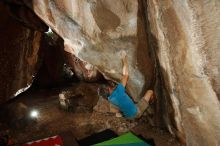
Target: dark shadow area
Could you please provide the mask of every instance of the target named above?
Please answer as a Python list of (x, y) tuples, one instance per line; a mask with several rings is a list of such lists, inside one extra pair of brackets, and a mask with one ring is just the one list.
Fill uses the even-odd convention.
[(32, 1), (28, 0), (23, 0), (25, 1), (19, 0), (3, 0), (4, 3), (7, 4), (7, 8), (8, 8), (12, 17), (26, 27), (43, 32), (46, 32), (48, 30), (48, 26), (33, 12)]
[(149, 20), (150, 20), (148, 16), (148, 1), (142, 0), (141, 1), (143, 6), (145, 11), (144, 10), (145, 20), (145, 26), (147, 31), (147, 35), (148, 47), (150, 50), (151, 55), (154, 59), (155, 65), (154, 71), (155, 75), (154, 82), (154, 90), (156, 94), (157, 100), (157, 102), (155, 108), (155, 118), (154, 118), (156, 126), (160, 127), (162, 129), (166, 129), (168, 132), (168, 128), (167, 125), (169, 125), (170, 130), (178, 137), (181, 142), (184, 138), (184, 135), (179, 132), (178, 133), (176, 122), (174, 118), (175, 118), (175, 110), (172, 104), (170, 94), (176, 91), (172, 91), (172, 89), (169, 89), (169, 85), (166, 85), (165, 81), (168, 81), (169, 79), (167, 72), (165, 71), (163, 67), (161, 67), (159, 59), (157, 55), (159, 52), (158, 40), (157, 39), (152, 33), (152, 29)]
[(113, 138), (116, 138), (118, 135), (113, 131), (109, 129), (108, 129), (106, 130), (105, 130), (101, 132), (93, 134), (90, 136), (85, 138), (78, 141), (79, 145), (80, 146), (91, 146), (91, 145), (99, 143), (104, 141), (109, 140)]
[(137, 64), (138, 68), (144, 76), (145, 84), (144, 89), (141, 94), (142, 95), (144, 95), (145, 92), (150, 89), (153, 89), (154, 83), (154, 73), (155, 75), (154, 68), (155, 64), (153, 56), (151, 52), (151, 48), (149, 47), (150, 45), (148, 39), (148, 32), (147, 28), (149, 27), (149, 24), (146, 24), (145, 21), (145, 14), (144, 16), (145, 10), (142, 1), (143, 0), (139, 0), (138, 3), (138, 10), (137, 29), (137, 37), (138, 41), (137, 46), (137, 55), (136, 53), (137, 59)]
[(165, 70), (160, 66), (160, 62), (157, 55), (159, 50), (158, 42), (156, 37), (151, 33), (151, 27), (148, 16), (147, 12), (148, 10), (148, 6), (147, 1), (141, 1), (145, 11), (144, 14), (146, 19), (145, 20), (145, 26), (147, 31), (147, 35), (148, 47), (150, 50), (151, 57), (154, 58), (155, 66), (154, 71), (155, 75), (154, 82), (154, 90), (157, 98), (157, 102), (155, 108), (154, 123), (159, 127), (168, 130), (168, 127), (165, 125), (170, 125), (171, 130), (178, 135), (179, 135), (174, 117), (175, 117), (172, 103), (169, 92), (170, 93), (172, 93), (171, 89), (167, 89), (168, 86), (165, 84), (165, 80), (168, 80), (168, 76)]
[(140, 135), (138, 135), (138, 137), (147, 143), (151, 146), (156, 146), (154, 140), (155, 139), (147, 139)]
[(163, 83), (162, 85), (163, 76), (160, 71), (160, 63), (157, 56), (157, 50), (159, 49), (157, 40), (153, 35), (151, 32), (151, 28), (148, 16), (148, 6), (147, 1), (143, 0), (139, 0), (139, 1), (141, 8), (144, 22), (145, 26), (144, 28), (146, 33), (146, 38), (147, 42), (146, 44), (148, 49), (149, 55), (154, 63), (153, 69), (152, 69), (154, 74), (151, 85), (151, 88), (153, 88), (155, 93), (156, 99), (157, 99), (152, 109), (153, 109), (154, 113), (153, 116), (151, 113), (151, 124), (158, 127), (165, 129), (166, 128), (165, 124), (166, 122), (164, 118), (167, 112), (167, 108), (166, 101), (163, 94)]

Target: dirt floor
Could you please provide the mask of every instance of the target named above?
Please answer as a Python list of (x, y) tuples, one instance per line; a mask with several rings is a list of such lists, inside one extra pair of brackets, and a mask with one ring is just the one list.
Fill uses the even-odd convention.
[[(175, 138), (172, 137), (168, 132), (149, 126), (148, 121), (144, 119), (144, 116), (141, 120), (135, 121), (127, 120), (123, 118), (118, 118), (112, 113), (104, 111), (107, 109), (99, 109), (93, 110), (93, 106), (98, 102), (98, 98), (95, 94), (99, 84), (83, 84), (79, 86), (81, 87), (75, 85), (71, 87), (62, 88), (44, 89), (31, 89), (25, 93), (19, 96), (14, 100), (1, 107), (1, 118), (3, 122), (0, 123), (0, 128), (4, 129), (8, 129), (9, 133), (16, 143), (21, 143), (50, 136), (59, 134), (68, 131), (73, 133), (74, 137), (78, 140), (82, 139), (94, 133), (102, 131), (106, 129), (110, 129), (120, 135), (126, 132), (131, 131), (138, 135), (142, 135), (146, 139), (152, 138), (157, 146), (176, 146), (180, 145)], [(14, 106), (19, 103), (22, 103), (28, 107), (28, 113), (31, 109), (35, 109), (39, 111), (39, 116), (37, 121), (27, 123), (24, 127), (20, 128), (7, 126), (17, 122), (14, 118), (7, 118), (7, 116), (4, 112), (9, 108)], [(59, 103), (58, 96), (60, 92), (64, 93), (69, 91), (74, 92), (79, 92), (83, 94), (82, 100), (77, 103), (78, 108), (71, 111), (67, 111), (60, 108)]]

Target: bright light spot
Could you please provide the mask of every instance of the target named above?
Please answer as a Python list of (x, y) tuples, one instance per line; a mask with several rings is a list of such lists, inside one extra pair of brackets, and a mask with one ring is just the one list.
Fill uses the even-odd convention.
[(33, 118), (37, 118), (39, 114), (40, 113), (36, 110), (32, 110), (34, 111), (31, 111), (30, 116)]
[(22, 88), (17, 91), (14, 95), (14, 97), (27, 90), (31, 85), (32, 84), (27, 84), (27, 87)]
[(49, 27), (48, 31), (45, 33), (53, 33), (50, 27)]

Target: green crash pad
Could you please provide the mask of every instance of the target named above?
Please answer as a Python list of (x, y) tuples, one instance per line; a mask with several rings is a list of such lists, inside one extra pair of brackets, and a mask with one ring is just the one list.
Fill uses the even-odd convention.
[(130, 132), (128, 133), (127, 133), (116, 138), (114, 138), (110, 140), (106, 141), (93, 145), (94, 146), (151, 146), (145, 142)]

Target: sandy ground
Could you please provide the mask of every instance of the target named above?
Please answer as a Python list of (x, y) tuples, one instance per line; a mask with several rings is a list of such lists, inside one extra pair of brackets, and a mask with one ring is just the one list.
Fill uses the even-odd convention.
[[(89, 96), (89, 100), (85, 98), (84, 100), (89, 102), (83, 104), (86, 106), (78, 108), (75, 112), (71, 111), (65, 111), (61, 109), (60, 110), (58, 96), (61, 91), (66, 90), (72, 90), (72, 86), (71, 88), (59, 89), (48, 89), (40, 90), (32, 89), (23, 94), (19, 96), (14, 100), (4, 106), (12, 106), (18, 103), (22, 103), (26, 105), (29, 110), (34, 109), (39, 110), (39, 116), (36, 122), (32, 122), (31, 124), (27, 124), (24, 128), (20, 129), (10, 128), (5, 124), (1, 122), (0, 124), (0, 128), (7, 128), (10, 134), (13, 138), (16, 143), (21, 143), (36, 139), (42, 138), (58, 134), (67, 131), (71, 131), (76, 139), (79, 140), (97, 132), (99, 132), (106, 129), (110, 129), (120, 135), (129, 131), (131, 131), (148, 139), (150, 138), (154, 139), (156, 146), (176, 146), (180, 145), (175, 138), (172, 137), (168, 132), (149, 126), (148, 121), (144, 119), (144, 116), (141, 120), (135, 121), (127, 120), (123, 118), (117, 118), (114, 114), (107, 112), (101, 112), (92, 110), (91, 103), (97, 102), (97, 98), (92, 97), (94, 96)], [(86, 89), (82, 92), (86, 95), (88, 91), (91, 92), (86, 88), (82, 89)], [(94, 91), (93, 89), (94, 94), (96, 90), (98, 85), (93, 85)], [(7, 124), (10, 119), (5, 119)], [(77, 89), (77, 93), (80, 89)], [(1, 111), (5, 111), (2, 108)], [(2, 116), (1, 119), (4, 119)]]

